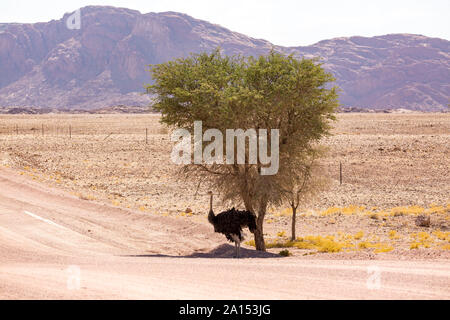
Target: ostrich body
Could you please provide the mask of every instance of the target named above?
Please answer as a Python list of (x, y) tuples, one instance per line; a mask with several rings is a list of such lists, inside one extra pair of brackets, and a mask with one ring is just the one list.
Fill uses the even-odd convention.
[(213, 199), (213, 195), (214, 194), (210, 193), (210, 210), (208, 216), (208, 220), (214, 227), (214, 231), (220, 233), (224, 234), (229, 241), (235, 243), (236, 257), (239, 258), (240, 248), (240, 243), (244, 238), (242, 232), (242, 228), (249, 227), (250, 232), (254, 233), (256, 229), (256, 225), (255, 216), (252, 212), (244, 210), (237, 210), (233, 207), (232, 209), (225, 211), (215, 215), (212, 208)]

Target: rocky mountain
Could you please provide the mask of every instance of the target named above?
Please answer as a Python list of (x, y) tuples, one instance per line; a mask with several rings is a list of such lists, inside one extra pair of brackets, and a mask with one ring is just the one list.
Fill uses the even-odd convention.
[(345, 106), (379, 109), (390, 108), (402, 108), (427, 111), (445, 109), (450, 97), (450, 41), (417, 35), (397, 34), (369, 38), (361, 37), (340, 38), (322, 41), (311, 46), (299, 47), (281, 47), (264, 40), (254, 39), (211, 23), (193, 18), (184, 14), (172, 12), (142, 14), (138, 11), (121, 8), (90, 6), (80, 10), (80, 29), (69, 29), (66, 23), (72, 14), (65, 14), (61, 19), (43, 23), (24, 24), (16, 23), (0, 24), (0, 107), (40, 107), (58, 109), (95, 109), (118, 105), (141, 106), (149, 104), (150, 98), (143, 94), (145, 84), (151, 81), (147, 65), (185, 56), (192, 52), (210, 51), (219, 46), (228, 54), (260, 55), (266, 53), (272, 48), (279, 51), (307, 57), (320, 56), (326, 69), (333, 73), (341, 90), (341, 103)]
[(341, 90), (340, 97), (341, 103), (347, 106), (353, 106), (376, 109), (400, 108), (425, 111), (438, 110), (444, 110), (450, 102), (450, 41), (418, 35), (404, 34), (392, 34), (384, 36), (339, 38), (322, 41), (311, 46), (292, 48), (287, 52), (294, 52), (307, 57), (318, 56), (323, 57), (324, 67), (333, 73)]

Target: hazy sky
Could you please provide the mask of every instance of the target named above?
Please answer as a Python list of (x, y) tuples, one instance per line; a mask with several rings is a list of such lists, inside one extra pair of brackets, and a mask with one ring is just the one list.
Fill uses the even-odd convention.
[(0, 22), (39, 22), (60, 19), (65, 12), (70, 12), (87, 5), (109, 5), (134, 9), (138, 10), (142, 13), (152, 12), (173, 11), (183, 12), (197, 18), (221, 25), (227, 28), (255, 38), (263, 38), (275, 44), (288, 46), (307, 45), (329, 38), (354, 35), (371, 36), (392, 33), (413, 33), (450, 40), (450, 0), (335, 0), (309, 1), (293, 0), (154, 0), (113, 0), (109, 1), (93, 0), (0, 0)]

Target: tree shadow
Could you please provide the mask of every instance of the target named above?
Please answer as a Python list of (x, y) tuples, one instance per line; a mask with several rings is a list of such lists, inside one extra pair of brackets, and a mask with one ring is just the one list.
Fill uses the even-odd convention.
[[(234, 245), (227, 244), (223, 244), (219, 246), (208, 252), (195, 252), (189, 255), (182, 255), (178, 256), (174, 255), (154, 254), (130, 255), (120, 255), (126, 257), (153, 257), (176, 258), (220, 258), (227, 259), (235, 257), (235, 249)], [(241, 247), (240, 250), (240, 258), (281, 258), (281, 256), (274, 253), (258, 251), (253, 249), (249, 249)]]

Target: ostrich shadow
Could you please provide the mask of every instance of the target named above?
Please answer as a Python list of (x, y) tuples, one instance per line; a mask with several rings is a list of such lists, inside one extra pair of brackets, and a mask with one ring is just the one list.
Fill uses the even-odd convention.
[[(234, 245), (227, 244), (223, 244), (207, 252), (200, 252), (198, 251), (188, 255), (178, 255), (152, 254), (130, 255), (122, 255), (122, 257), (153, 257), (176, 258), (220, 258), (224, 259), (235, 258), (235, 249)], [(259, 251), (252, 249), (248, 249), (244, 247), (241, 247), (240, 255), (240, 259), (243, 258), (283, 258), (278, 254), (267, 252)]]

